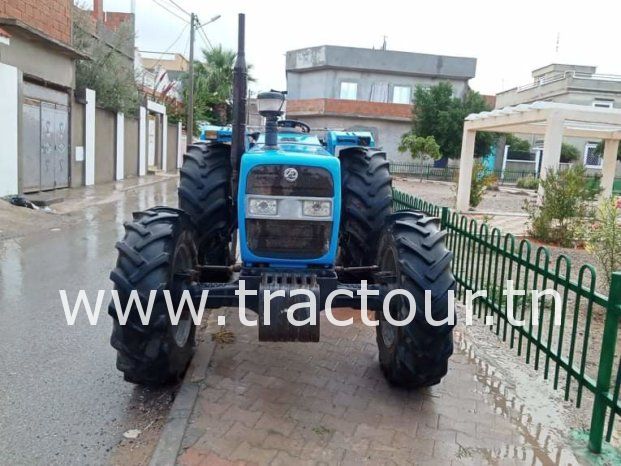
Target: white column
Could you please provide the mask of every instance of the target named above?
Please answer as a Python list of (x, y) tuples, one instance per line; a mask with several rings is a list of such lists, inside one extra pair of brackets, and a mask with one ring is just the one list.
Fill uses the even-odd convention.
[(147, 111), (145, 107), (141, 106), (139, 113), (139, 139), (138, 143), (139, 147), (139, 166), (138, 175), (142, 176), (146, 175), (146, 134), (146, 125)]
[(181, 168), (181, 167), (183, 163), (183, 158), (184, 150), (182, 140), (182, 124), (179, 120), (177, 128), (177, 159), (176, 157), (177, 163), (177, 168)]
[[(548, 118), (544, 140), (543, 154), (540, 173), (540, 179), (545, 181), (548, 170), (558, 170), (560, 161), (560, 157), (563, 135), (564, 118), (553, 112)], [(544, 188), (540, 185), (538, 192), (538, 203), (541, 203), (544, 192)]]
[(462, 139), (462, 145), (459, 169), (459, 176), (457, 192), (456, 209), (463, 212), (468, 210), (470, 206), (469, 202), (470, 197), (472, 174), (474, 163), (474, 149), (475, 145), (476, 131), (468, 129), (468, 124), (466, 121), (464, 128)]
[(501, 180), (504, 180), (504, 178), (506, 167), (507, 160), (508, 156), (508, 152), (510, 148), (510, 146), (509, 145), (505, 145), (503, 153), (503, 158), (501, 174)]
[(617, 153), (619, 145), (619, 140), (608, 139), (604, 141), (604, 148), (602, 170), (601, 186), (602, 188), (601, 197), (605, 198), (610, 197), (612, 193), (615, 176), (617, 160)]
[(19, 98), (19, 73), (18, 68), (0, 63), (0, 87), (2, 94), (0, 98), (0, 139), (1, 143), (0, 154), (0, 196), (11, 195), (18, 194), (19, 186), (18, 132)]
[(124, 180), (124, 113), (118, 112), (116, 116), (116, 165), (115, 180)]
[(85, 149), (84, 160), (85, 180), (84, 184), (87, 186), (95, 184), (95, 131), (96, 109), (96, 92), (90, 89), (86, 89), (85, 122)]
[(162, 169), (165, 173), (167, 170), (167, 149), (168, 129), (168, 125), (167, 116), (165, 112), (162, 115)]

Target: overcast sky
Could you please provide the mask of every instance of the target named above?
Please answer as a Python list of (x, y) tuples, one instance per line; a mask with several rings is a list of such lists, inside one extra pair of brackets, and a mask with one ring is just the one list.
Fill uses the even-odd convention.
[[(437, 0), (431, 1), (383, 0), (376, 3), (350, 0), (279, 1), (271, 0), (235, 0), (215, 1), (193, 0), (172, 0), (184, 9), (197, 13), (202, 23), (220, 13), (221, 18), (206, 27), (207, 36), (213, 45), (220, 43), (227, 48), (236, 49), (237, 13), (246, 13), (247, 59), (254, 67), (253, 74), (258, 81), (252, 87), (256, 90), (282, 89), (286, 88), (284, 55), (287, 50), (326, 44), (362, 47), (380, 47), (385, 34), (389, 50), (473, 57), (477, 58), (476, 77), (470, 81), (470, 87), (486, 95), (530, 82), (532, 70), (553, 62), (597, 66), (597, 73), (621, 74), (621, 0), (564, 1), (552, 0), (487, 1), (477, 0)], [(173, 43), (185, 26), (184, 22), (157, 5), (154, 0), (135, 0), (137, 19), (137, 45), (142, 50), (164, 51)], [(104, 0), (104, 10), (130, 11), (132, 0)], [(186, 30), (171, 50), (187, 54), (190, 33)], [(184, 16), (169, 0), (155, 0), (178, 14)], [(196, 45), (198, 49), (206, 46), (198, 35)]]

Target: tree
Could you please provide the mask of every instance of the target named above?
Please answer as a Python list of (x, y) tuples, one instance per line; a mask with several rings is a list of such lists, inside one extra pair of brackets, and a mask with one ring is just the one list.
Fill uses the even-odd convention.
[(506, 145), (510, 146), (511, 150), (521, 152), (528, 152), (531, 150), (531, 146), (530, 142), (524, 139), (516, 137), (512, 134), (505, 134), (506, 141)]
[(574, 146), (570, 144), (563, 142), (561, 147), (560, 160), (561, 163), (570, 163), (576, 161), (579, 157), (579, 153), (578, 149)]
[(437, 159), (441, 157), (440, 148), (433, 136), (422, 137), (411, 133), (406, 133), (402, 138), (398, 150), (401, 152), (410, 152), (413, 159), (421, 158), (425, 156), (428, 156), (434, 159)]
[(109, 42), (97, 37), (89, 21), (88, 12), (76, 7), (73, 16), (73, 44), (75, 48), (89, 56), (90, 59), (76, 61), (76, 89), (81, 90), (88, 88), (96, 91), (97, 104), (105, 108), (119, 112), (131, 113), (137, 110), (140, 97), (136, 83), (132, 59), (126, 56), (123, 51), (129, 43), (134, 44), (133, 29), (129, 23), (122, 23)]
[[(442, 82), (437, 85), (427, 88), (417, 86), (415, 92), (415, 105), (413, 109), (413, 134), (424, 137), (433, 136), (440, 148), (442, 155), (452, 158), (459, 158), (460, 154), (464, 121), (465, 117), (471, 113), (477, 113), (491, 109), (480, 94), (471, 90), (467, 91), (463, 99), (453, 97), (453, 86), (448, 82)], [(495, 134), (487, 133), (478, 133), (475, 145), (475, 155), (480, 156), (486, 155), (495, 138)]]
[[(232, 104), (233, 72), (236, 55), (234, 51), (224, 49), (219, 44), (216, 48), (202, 50), (203, 62), (197, 61), (194, 65), (194, 100), (196, 120), (206, 120), (215, 124), (224, 125), (230, 122), (232, 114)], [(185, 84), (184, 91), (187, 100), (187, 74), (183, 79)], [(254, 80), (249, 74), (249, 82)], [(249, 71), (252, 66), (248, 65)]]
[[(598, 157), (603, 157), (604, 147), (604, 141), (600, 141), (594, 150), (595, 155), (600, 156)], [(617, 152), (617, 160), (621, 160), (621, 145), (620, 143)]]

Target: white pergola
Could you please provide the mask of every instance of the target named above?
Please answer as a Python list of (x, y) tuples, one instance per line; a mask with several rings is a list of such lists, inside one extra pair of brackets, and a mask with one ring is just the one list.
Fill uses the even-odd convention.
[[(463, 134), (456, 206), (458, 211), (468, 211), (473, 165), (476, 132), (491, 132), (538, 134), (544, 135), (544, 143), (540, 174), (540, 179), (544, 179), (549, 169), (558, 169), (563, 136), (605, 140), (604, 147), (601, 184), (603, 196), (611, 196), (614, 181), (618, 148), (621, 137), (621, 110), (550, 102), (537, 102), (530, 104), (525, 104), (469, 115), (465, 120)], [(540, 187), (539, 196), (541, 197), (543, 193)]]

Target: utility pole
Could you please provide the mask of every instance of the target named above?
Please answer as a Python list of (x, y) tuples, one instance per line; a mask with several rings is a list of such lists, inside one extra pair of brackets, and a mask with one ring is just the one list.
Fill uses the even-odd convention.
[(196, 15), (191, 12), (190, 19), (190, 40), (189, 63), (188, 95), (187, 108), (187, 145), (191, 144), (193, 139), (194, 109), (193, 110), (194, 102), (194, 49), (195, 35)]

